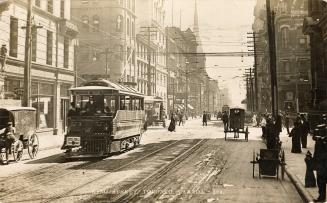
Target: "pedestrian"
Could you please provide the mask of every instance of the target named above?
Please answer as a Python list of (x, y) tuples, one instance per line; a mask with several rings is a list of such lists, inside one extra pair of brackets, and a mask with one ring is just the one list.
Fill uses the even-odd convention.
[(228, 119), (229, 121), (228, 115), (226, 111), (224, 111), (222, 115), (222, 119), (224, 127), (224, 131), (227, 131), (228, 129)]
[(289, 126), (290, 128), (290, 119), (288, 113), (285, 113), (284, 120), (284, 124), (287, 131), (288, 136), (290, 133)]
[(307, 148), (307, 137), (310, 130), (309, 123), (307, 119), (306, 119), (304, 114), (301, 114), (300, 119), (301, 117), (301, 124), (302, 122), (301, 126), (302, 130), (301, 138), (302, 148)]
[(323, 124), (316, 127), (321, 128), (317, 131), (321, 131), (321, 133), (317, 134), (315, 129), (315, 134), (313, 137), (314, 142), (315, 140), (314, 155), (313, 157), (315, 164), (316, 162), (317, 181), (319, 195), (317, 199), (313, 200), (316, 202), (325, 202), (326, 200), (326, 194), (327, 174), (327, 138), (325, 133), (326, 129), (326, 124)]
[(207, 115), (206, 111), (203, 111), (202, 119), (203, 125), (203, 126), (207, 126), (207, 118), (208, 120)]
[(179, 126), (180, 126), (182, 122), (183, 125), (183, 121), (184, 113), (183, 111), (179, 113), (181, 114), (178, 115), (179, 119)]
[(310, 151), (308, 149), (306, 156), (304, 160), (305, 160), (306, 165), (305, 182), (305, 187), (309, 188), (310, 187), (316, 187), (316, 179), (314, 173), (314, 163), (312, 155)]
[(265, 115), (263, 115), (261, 120), (260, 125), (262, 129), (262, 138), (266, 139), (266, 124), (267, 124)]
[(172, 113), (171, 118), (170, 125), (169, 123), (168, 131), (173, 132), (174, 131), (175, 133), (176, 129), (176, 126), (175, 113)]
[(277, 135), (279, 136), (282, 131), (282, 119), (281, 112), (279, 112), (276, 117), (275, 126)]
[(274, 123), (272, 118), (268, 117), (270, 118), (267, 118), (267, 122), (265, 132), (266, 130), (266, 141), (267, 149), (277, 149), (277, 137), (276, 139), (277, 133), (276, 124)]
[(253, 127), (256, 127), (257, 115), (255, 113), (252, 118), (252, 121)]
[(291, 152), (294, 153), (299, 153), (303, 152), (301, 150), (301, 133), (302, 135), (300, 124), (297, 120), (294, 124), (294, 128), (291, 131), (289, 137), (292, 137), (292, 147)]

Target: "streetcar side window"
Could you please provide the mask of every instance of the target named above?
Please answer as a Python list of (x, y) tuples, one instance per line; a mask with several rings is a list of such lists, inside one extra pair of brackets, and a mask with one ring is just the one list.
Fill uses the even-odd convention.
[(125, 96), (120, 96), (120, 110), (125, 110)]
[(104, 109), (105, 113), (109, 114), (114, 115), (118, 109), (117, 108), (116, 96), (105, 96), (104, 99), (104, 107), (105, 105)]
[(130, 96), (125, 96), (125, 110), (131, 110), (130, 106), (131, 108), (131, 100)]

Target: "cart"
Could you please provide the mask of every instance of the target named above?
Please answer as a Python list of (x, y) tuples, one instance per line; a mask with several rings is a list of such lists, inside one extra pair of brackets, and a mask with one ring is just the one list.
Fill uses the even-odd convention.
[(0, 152), (1, 156), (0, 157), (0, 161), (3, 161), (4, 156), (6, 155), (5, 146), (5, 136), (4, 131), (7, 126), (8, 122), (11, 122), (14, 129), (14, 135), (17, 141), (13, 143), (10, 151), (14, 160), (15, 161), (19, 161), (23, 154), (23, 149), (27, 149), (29, 155), (31, 159), (35, 158), (38, 152), (39, 146), (39, 140), (36, 134), (36, 112), (35, 108), (29, 107), (9, 107), (5, 108), (0, 106)]
[(157, 126), (161, 125), (165, 128), (166, 127), (165, 116), (165, 111), (162, 98), (158, 97), (147, 96), (144, 100), (145, 104), (145, 109), (147, 117), (147, 126)]
[(231, 108), (229, 114), (229, 121), (228, 125), (226, 129), (224, 129), (225, 136), (225, 140), (227, 140), (227, 134), (230, 133), (234, 133), (234, 139), (239, 138), (239, 134), (244, 132), (245, 136), (245, 141), (248, 141), (248, 133), (249, 135), (248, 127), (245, 128), (245, 110), (240, 108)]
[(280, 149), (260, 149), (260, 154), (256, 154), (254, 150), (253, 155), (253, 161), (249, 162), (253, 164), (253, 179), (255, 176), (255, 166), (257, 163), (259, 167), (258, 171), (259, 175), (260, 180), (262, 176), (274, 177), (275, 176), (278, 180), (279, 178), (279, 169), (281, 166), (281, 172), (282, 180), (284, 179), (285, 167), (285, 155), (284, 150)]

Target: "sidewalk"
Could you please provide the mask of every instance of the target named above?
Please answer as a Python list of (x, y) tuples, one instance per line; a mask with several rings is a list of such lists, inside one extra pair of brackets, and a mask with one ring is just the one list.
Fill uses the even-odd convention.
[(52, 130), (50, 131), (37, 131), (36, 134), (38, 135), (39, 141), (39, 149), (40, 151), (45, 150), (57, 148), (59, 148), (62, 146), (64, 139), (64, 135), (53, 135), (53, 131)]
[(313, 188), (306, 188), (304, 187), (305, 183), (305, 179), (306, 165), (304, 161), (305, 156), (308, 150), (313, 154), (314, 150), (314, 146), (315, 142), (312, 140), (312, 136), (310, 135), (309, 134), (308, 139), (307, 148), (302, 148), (302, 153), (300, 154), (291, 153), (292, 142), (292, 138), (288, 136), (285, 130), (286, 129), (282, 129), (284, 130), (281, 134), (280, 138), (281, 138), (283, 148), (285, 153), (286, 164), (286, 172), (288, 176), (289, 176), (293, 183), (297, 188), (298, 191), (304, 200), (308, 202), (312, 202), (314, 198), (318, 197), (318, 189), (317, 187)]

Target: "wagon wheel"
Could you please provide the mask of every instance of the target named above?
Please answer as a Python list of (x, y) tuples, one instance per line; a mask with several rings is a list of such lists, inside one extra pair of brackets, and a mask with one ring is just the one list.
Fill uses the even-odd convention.
[(248, 141), (248, 136), (249, 132), (248, 131), (248, 127), (246, 127), (245, 136), (245, 140)]
[(253, 177), (254, 179), (255, 166), (255, 151), (253, 151), (253, 163), (252, 161), (253, 165)]
[(281, 174), (282, 180), (284, 180), (285, 170), (285, 164), (286, 166), (285, 159), (285, 154), (283, 149), (281, 152)]
[(23, 152), (23, 145), (22, 141), (18, 140), (16, 141), (12, 144), (11, 152), (14, 160), (14, 161), (18, 161), (22, 158)]
[(28, 152), (31, 159), (34, 159), (36, 156), (38, 152), (39, 148), (39, 140), (37, 135), (35, 134), (33, 134), (29, 136), (28, 141)]

